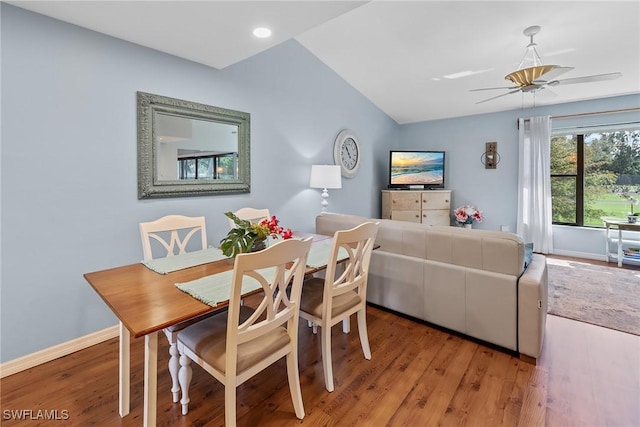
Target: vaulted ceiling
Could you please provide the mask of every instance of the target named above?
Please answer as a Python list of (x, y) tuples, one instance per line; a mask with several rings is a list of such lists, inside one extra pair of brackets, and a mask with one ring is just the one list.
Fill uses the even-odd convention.
[[(180, 57), (221, 69), (293, 38), (400, 124), (636, 93), (640, 93), (640, 1), (380, 1), (11, 1), (7, 3)], [(534, 93), (516, 93), (478, 104), (481, 100), (504, 93), (507, 89), (474, 92), (470, 89), (511, 86), (503, 77), (518, 68), (529, 40), (522, 31), (532, 25), (542, 26), (534, 40), (543, 63), (575, 68), (557, 79), (620, 72), (623, 76), (614, 80), (557, 86)], [(273, 34), (269, 39), (256, 39), (251, 32), (257, 26), (271, 27)]]

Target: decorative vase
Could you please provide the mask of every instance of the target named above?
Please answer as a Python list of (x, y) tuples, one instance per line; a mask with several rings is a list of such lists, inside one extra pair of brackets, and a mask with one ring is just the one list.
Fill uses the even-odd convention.
[(637, 222), (638, 216), (636, 215), (628, 215), (628, 223), (633, 224), (635, 224)]
[(251, 252), (255, 252), (263, 250), (266, 248), (266, 238), (263, 239), (255, 240), (250, 251)]
[(470, 223), (468, 224), (464, 224), (464, 228), (471, 229), (472, 229), (472, 224)]

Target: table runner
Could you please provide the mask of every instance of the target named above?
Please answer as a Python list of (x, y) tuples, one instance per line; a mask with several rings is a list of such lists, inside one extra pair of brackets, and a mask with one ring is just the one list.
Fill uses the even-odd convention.
[(169, 257), (153, 259), (146, 261), (142, 261), (142, 264), (153, 271), (161, 274), (165, 274), (184, 269), (212, 262), (228, 258), (222, 252), (219, 248), (215, 248), (211, 247), (203, 250), (195, 251), (184, 254)]
[[(170, 257), (154, 259), (142, 262), (146, 267), (160, 274), (165, 274), (184, 269), (228, 258), (219, 248), (207, 248), (207, 249)], [(320, 268), (327, 265), (333, 243), (333, 239), (326, 239), (313, 243), (310, 250), (307, 261), (307, 266), (314, 268)], [(347, 250), (341, 247), (338, 253), (338, 262), (348, 257)], [(272, 241), (268, 244), (276, 243)]]
[[(229, 270), (184, 283), (176, 283), (175, 286), (182, 291), (187, 293), (198, 300), (210, 306), (215, 307), (218, 303), (230, 300), (230, 295), (233, 276), (233, 270)], [(257, 280), (246, 275), (243, 280), (241, 294), (245, 294), (254, 290), (262, 288)], [(256, 271), (269, 279), (275, 272), (277, 267), (270, 267)]]

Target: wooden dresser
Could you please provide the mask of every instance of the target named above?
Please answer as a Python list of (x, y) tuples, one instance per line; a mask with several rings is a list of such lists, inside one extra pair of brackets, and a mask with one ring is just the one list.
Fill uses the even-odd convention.
[(426, 225), (443, 225), (447, 226), (451, 224), (451, 190), (382, 190), (382, 209), (381, 218), (388, 219), (428, 224)]

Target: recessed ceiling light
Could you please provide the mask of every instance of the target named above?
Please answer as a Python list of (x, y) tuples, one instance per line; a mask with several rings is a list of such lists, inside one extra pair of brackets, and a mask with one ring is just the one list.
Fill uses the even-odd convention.
[(263, 27), (258, 27), (253, 30), (254, 37), (255, 36), (259, 38), (267, 38), (271, 36), (272, 32), (269, 28)]

